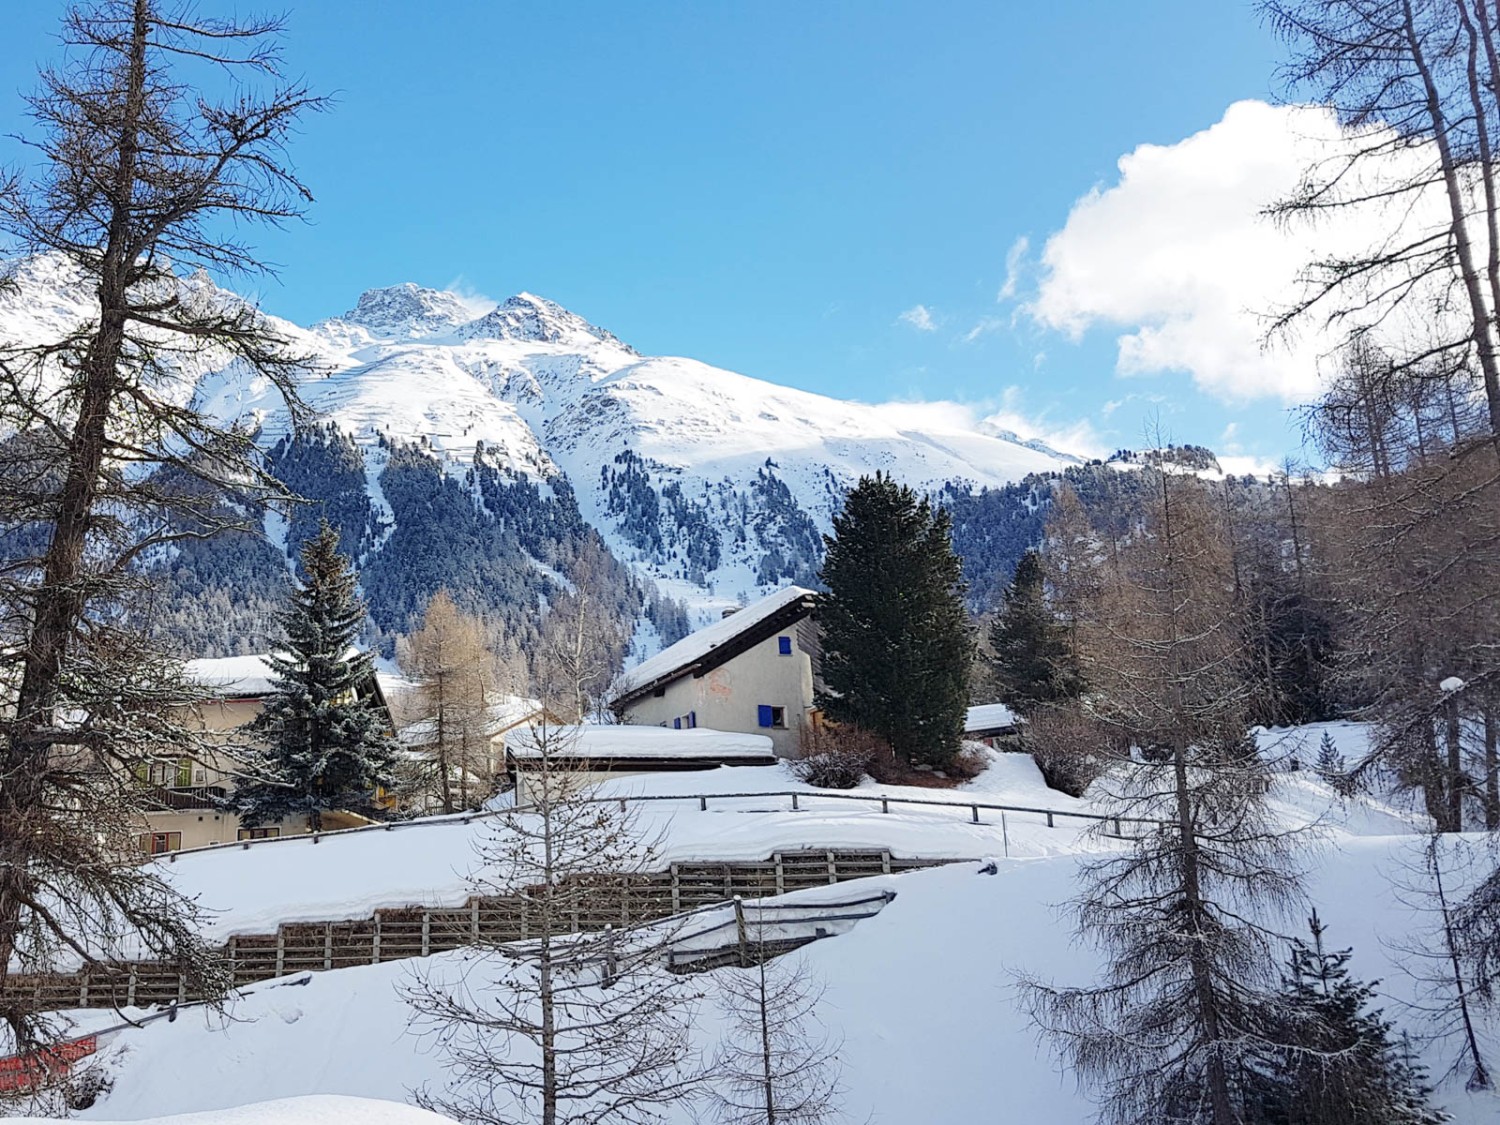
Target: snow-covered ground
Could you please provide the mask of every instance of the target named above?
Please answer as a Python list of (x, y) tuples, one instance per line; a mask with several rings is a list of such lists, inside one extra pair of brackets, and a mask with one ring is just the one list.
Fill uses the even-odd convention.
[[(606, 782), (598, 791), (604, 797), (678, 797), (635, 804), (642, 834), (658, 840), (661, 864), (691, 860), (761, 860), (776, 852), (813, 848), (885, 849), (903, 858), (970, 859), (988, 856), (1039, 857), (1114, 846), (1091, 832), (1093, 821), (1058, 817), (1049, 829), (1044, 813), (979, 810), (979, 823), (973, 822), (973, 803), (1081, 813), (1095, 811), (1093, 804), (1047, 788), (1030, 756), (989, 751), (990, 766), (976, 779), (951, 791), (868, 783), (846, 796), (798, 782), (784, 765), (628, 776)], [(209, 935), (216, 941), (234, 934), (271, 932), (279, 922), (354, 919), (383, 907), (460, 905), (468, 896), (476, 839), (489, 828), (486, 817), (456, 816), (426, 818), (391, 827), (322, 837), (293, 837), (182, 855), (160, 865), (173, 882), (210, 912)], [(1306, 770), (1278, 775), (1272, 801), (1288, 824), (1318, 824), (1333, 839), (1412, 832), (1418, 818), (1366, 797), (1342, 802), (1314, 773)], [(741, 794), (709, 800), (705, 811), (696, 798), (705, 794)], [(881, 812), (881, 795), (922, 804), (892, 803)], [(795, 811), (788, 795), (799, 794)]]
[[(1077, 1125), (1092, 1109), (1071, 1075), (1063, 1074), (1015, 1001), (1017, 973), (1082, 984), (1098, 972), (1097, 954), (1074, 940), (1064, 905), (1077, 893), (1078, 864), (1118, 844), (1071, 825), (1048, 829), (1040, 815), (982, 813), (974, 825), (970, 805), (996, 803), (1086, 813), (1092, 804), (1047, 789), (1027, 756), (993, 753), (984, 774), (949, 791), (866, 785), (854, 793), (877, 801), (853, 803), (798, 783), (780, 766), (615, 779), (600, 790), (607, 796), (651, 794), (689, 799), (641, 804), (644, 829), (660, 833), (669, 858), (762, 858), (777, 850), (811, 846), (885, 847), (908, 856), (994, 858), (993, 876), (971, 861), (853, 884), (861, 891), (892, 890), (896, 898), (879, 913), (799, 953), (827, 989), (820, 1012), (841, 1047), (846, 1120), (1015, 1122), (1027, 1125)], [(272, 1098), (344, 1093), (399, 1101), (443, 1075), (443, 1060), (408, 1030), (408, 1010), (398, 994), (414, 963), (400, 962), (316, 974), (299, 984), (259, 983), (221, 1017), (198, 1010), (117, 1034), (100, 1055), (115, 1084), (83, 1117), (122, 1120), (207, 1111)], [(1372, 798), (1342, 801), (1309, 768), (1325, 730), (1353, 758), (1365, 731), (1353, 723), (1260, 732), (1261, 746), (1288, 766), (1295, 755), (1302, 769), (1277, 773), (1271, 800), (1287, 826), (1313, 825), (1298, 853), (1306, 874), (1306, 902), (1281, 924), (1298, 933), (1304, 908), (1317, 907), (1335, 947), (1354, 946), (1353, 972), (1378, 981), (1386, 1015), (1418, 1038), (1429, 1028), (1417, 1005), (1425, 988), (1401, 967), (1401, 946), (1431, 947), (1430, 917), (1393, 888), (1421, 856), (1420, 817)], [(281, 919), (355, 917), (378, 905), (460, 901), (482, 819), (439, 818), (410, 827), (188, 855), (162, 866), (178, 884), (221, 911), (214, 932), (268, 928)], [(1437, 1040), (1421, 1048), (1439, 1088), (1435, 1097), (1463, 1125), (1500, 1120), (1500, 1096), (1465, 1093), (1461, 1077), (1448, 1075), (1456, 1044)], [(694, 1023), (697, 1043), (709, 1052), (720, 1035), (713, 973), (697, 976), (707, 994)], [(82, 1031), (115, 1022), (113, 1012), (76, 1013)], [(936, 802), (880, 812), (880, 795)], [(1500, 1028), (1490, 1022), (1481, 1030), (1487, 1045), (1500, 1054)], [(704, 812), (693, 797), (702, 793), (762, 794), (712, 799)], [(787, 797), (764, 794), (797, 791), (797, 811)], [(847, 893), (847, 886), (803, 894)]]
[[(999, 859), (997, 875), (981, 875), (972, 863), (861, 882), (860, 888), (890, 887), (898, 897), (877, 916), (800, 953), (827, 990), (820, 1009), (822, 1021), (841, 1039), (846, 1120), (896, 1122), (996, 1121), (1030, 1125), (1079, 1125), (1091, 1108), (1071, 1076), (1060, 1072), (1015, 1003), (1016, 972), (1083, 983), (1097, 970), (1095, 955), (1075, 943), (1059, 907), (1075, 892), (1078, 855)], [(105, 1061), (116, 1073), (114, 1089), (84, 1117), (111, 1120), (210, 1110), (270, 1096), (326, 1092), (403, 1099), (411, 1089), (441, 1078), (444, 1063), (407, 1030), (408, 1011), (396, 992), (412, 965), (399, 962), (312, 976), (304, 987), (260, 988), (223, 1017), (197, 1013), (122, 1034), (107, 1050)], [(1394, 964), (1385, 942), (1408, 938), (1423, 922), (1393, 895), (1372, 893), (1418, 847), (1411, 838), (1347, 839), (1309, 855), (1309, 895), (1330, 927), (1330, 941), (1356, 946), (1352, 969), (1364, 978), (1379, 977), (1388, 1013), (1416, 1032), (1421, 1024), (1402, 1007), (1418, 989)], [(1436, 1097), (1464, 1125), (1500, 1120), (1500, 1098), (1463, 1093), (1461, 1081), (1447, 1081)], [(710, 1050), (719, 1033), (712, 1003), (714, 974), (696, 977), (711, 995), (698, 1014), (697, 1037)], [(1446, 1070), (1451, 1045), (1435, 1044), (1427, 1052), (1427, 1062), (1437, 1076)], [(1489, 1026), (1486, 1039), (1500, 1049), (1500, 1036)]]
[[(449, 1119), (404, 1103), (365, 1097), (342, 1095), (312, 1095), (277, 1099), (210, 1111), (138, 1119), (149, 1125), (353, 1125), (446, 1125)], [(34, 1125), (43, 1118), (16, 1119), (16, 1125)]]

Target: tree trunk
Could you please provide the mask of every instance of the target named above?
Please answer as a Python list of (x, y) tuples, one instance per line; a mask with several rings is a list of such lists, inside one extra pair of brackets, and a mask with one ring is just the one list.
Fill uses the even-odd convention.
[[(1219, 1051), (1221, 1032), (1213, 967), (1204, 951), (1203, 942), (1195, 940), (1189, 956), (1196, 1002), (1199, 1010), (1204, 1040), (1209, 1044), (1205, 1078), (1212, 1112), (1212, 1125), (1236, 1125), (1224, 1061)], [(1204, 915), (1195, 825), (1186, 752), (1178, 746), (1173, 753), (1177, 822), (1182, 860), (1182, 892), (1187, 904), (1191, 939), (1198, 934)]]
[(35, 732), (52, 725), (67, 648), (84, 612), (87, 586), (82, 564), (99, 492), (109, 417), (118, 388), (117, 379), (125, 335), (125, 302), (132, 265), (128, 226), (134, 198), (141, 115), (144, 111), (148, 24), (146, 0), (136, 0), (124, 102), (113, 175), (112, 208), (97, 290), (99, 321), (82, 363), (83, 387), (66, 457), (66, 470), (35, 608), (15, 711), (15, 723), (0, 766), (0, 883), (0, 983), (6, 978), (19, 935), (22, 904), (29, 895), (26, 852), (28, 836), (40, 831), (47, 814), (42, 801), (41, 768), (53, 748)]
[(1451, 218), (1450, 228), (1471, 313), (1471, 334), (1482, 370), (1491, 436), (1500, 439), (1500, 374), (1494, 348), (1491, 323), (1493, 312), (1485, 303), (1470, 236), (1463, 187), (1448, 133), (1449, 125), (1415, 20), (1411, 0), (1402, 0), (1403, 29), (1413, 61), (1423, 86), (1428, 117), (1431, 122)]
[(1463, 827), (1463, 802), (1465, 787), (1461, 751), (1461, 724), (1458, 693), (1452, 691), (1446, 701), (1446, 746), (1447, 754), (1445, 783), (1448, 823), (1446, 831), (1461, 832)]
[(1485, 775), (1484, 806), (1486, 830), (1493, 832), (1500, 828), (1500, 755), (1497, 751), (1497, 745), (1500, 741), (1500, 726), (1492, 706), (1486, 705), (1483, 710), (1483, 728)]

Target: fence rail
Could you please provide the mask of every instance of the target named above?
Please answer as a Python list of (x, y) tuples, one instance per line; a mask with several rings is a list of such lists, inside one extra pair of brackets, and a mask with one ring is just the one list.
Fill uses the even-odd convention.
[[(380, 909), (365, 919), (281, 924), (274, 933), (233, 936), (219, 952), (227, 963), (231, 988), (308, 970), (321, 971), (429, 955), (476, 943), (516, 942), (541, 936), (528, 896), (471, 896), (461, 907)], [(756, 899), (874, 876), (934, 866), (951, 861), (898, 858), (885, 850), (779, 851), (763, 862), (678, 862), (663, 872), (627, 877), (600, 875), (587, 880), (587, 894), (576, 896), (565, 927), (553, 932), (587, 932), (639, 924), (742, 898)], [(63, 974), (10, 977), (5, 992), (26, 995), (42, 1009), (137, 1007), (191, 1003), (203, 999), (172, 964), (137, 961)]]
[[(712, 801), (776, 798), (790, 798), (790, 811), (803, 811), (808, 804), (820, 801), (842, 801), (881, 805), (881, 812), (888, 813), (891, 805), (951, 809), (968, 813), (971, 823), (981, 824), (980, 811), (1027, 814), (1044, 818), (1047, 828), (1055, 828), (1057, 820), (1078, 820), (1113, 828), (1114, 836), (1122, 836), (1124, 825), (1160, 826), (1160, 819), (965, 800), (953, 801), (847, 792), (786, 790), (751, 792), (726, 792), (695, 794), (651, 794), (585, 798), (584, 803), (622, 805), (662, 802), (697, 802), (700, 811), (707, 811)], [(324, 839), (376, 832), (405, 831), (462, 824), (528, 811), (535, 806), (425, 817), (326, 831), (218, 843), (164, 853), (151, 858), (173, 862), (180, 856), (209, 852), (249, 849), (296, 842), (317, 843)]]

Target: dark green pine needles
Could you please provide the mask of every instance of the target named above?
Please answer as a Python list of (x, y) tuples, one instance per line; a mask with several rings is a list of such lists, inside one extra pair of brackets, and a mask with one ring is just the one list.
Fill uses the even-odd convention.
[(375, 787), (388, 783), (395, 750), (383, 715), (368, 691), (374, 677), (372, 654), (352, 650), (365, 621), (365, 608), (357, 593), (357, 576), (338, 550), (339, 534), (324, 521), (316, 537), (305, 542), (300, 555), (305, 578), (280, 622), (287, 639), (283, 650), (270, 656), (276, 690), (250, 729), (264, 738), (267, 746), (255, 762), (256, 779), (238, 789), (234, 799), (245, 825), (250, 826), (305, 815), (310, 830), (320, 830), (323, 810), (371, 811)]
[(941, 766), (960, 749), (974, 646), (962, 597), (960, 562), (952, 550), (949, 515), (879, 472), (863, 479), (847, 496), (843, 511), (834, 521), (834, 536), (825, 537), (827, 551), (821, 577), (828, 589), (817, 615), (823, 631), (823, 690), (818, 704), (833, 721), (855, 725), (884, 738), (896, 754), (913, 763)]
[(1075, 698), (1082, 692), (1082, 679), (1064, 627), (1055, 617), (1046, 601), (1044, 568), (1040, 557), (1034, 549), (1022, 555), (989, 635), (994, 656), (992, 665), (1003, 701), (1018, 713), (1028, 714), (1038, 706)]

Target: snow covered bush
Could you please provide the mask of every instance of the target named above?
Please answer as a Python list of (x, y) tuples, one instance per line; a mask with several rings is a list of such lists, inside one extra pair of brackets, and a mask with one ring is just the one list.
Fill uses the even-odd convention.
[(859, 785), (870, 772), (883, 748), (879, 737), (853, 726), (820, 726), (806, 729), (803, 741), (806, 753), (790, 765), (796, 779), (819, 788), (852, 789)]

